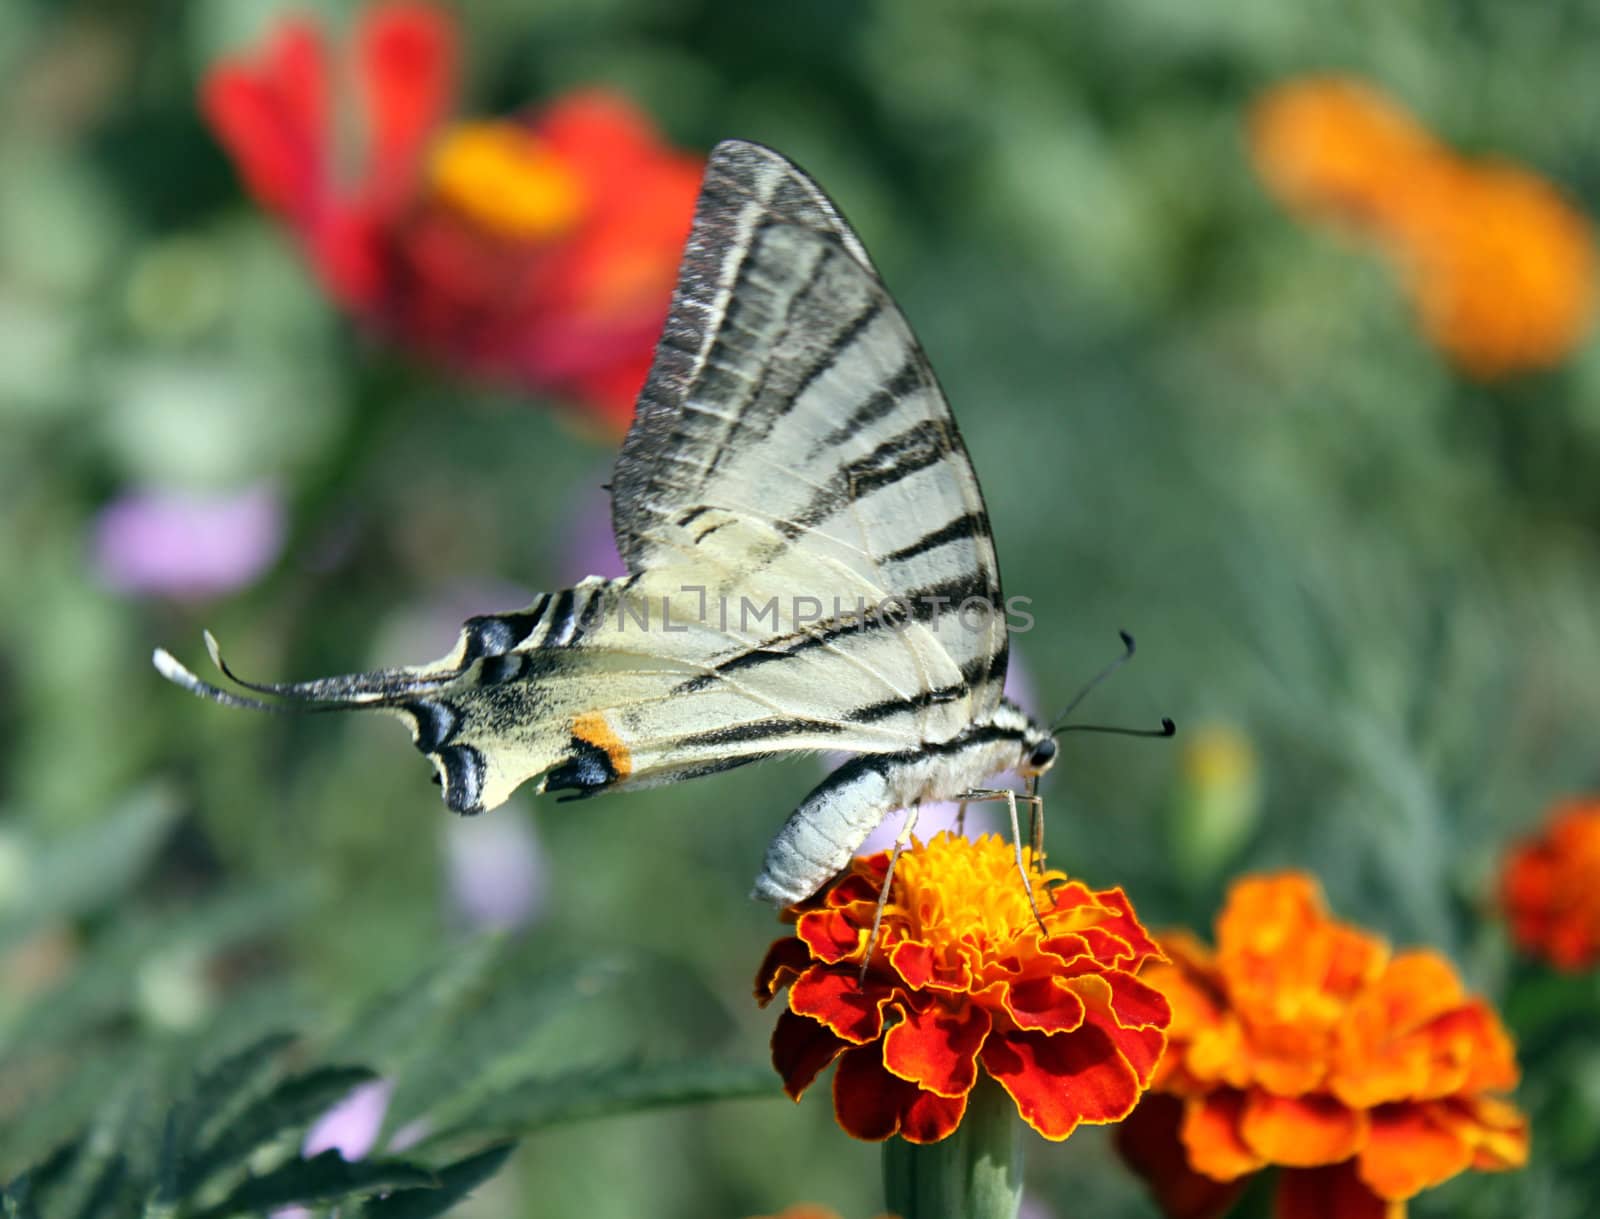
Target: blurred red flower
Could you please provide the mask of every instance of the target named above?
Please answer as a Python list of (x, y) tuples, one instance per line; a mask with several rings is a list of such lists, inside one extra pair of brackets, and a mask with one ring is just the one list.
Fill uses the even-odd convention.
[(1574, 972), (1593, 966), (1600, 958), (1600, 798), (1590, 797), (1559, 802), (1552, 810), (1541, 833), (1518, 844), (1507, 857), (1501, 879), (1502, 902), (1515, 941), (1527, 952), (1544, 957), (1560, 968)]
[(1173, 1011), (1168, 1045), (1147, 1098), (1118, 1132), (1118, 1147), (1129, 1164), (1148, 1180), (1165, 1213), (1173, 1219), (1205, 1219), (1225, 1213), (1251, 1175), (1272, 1165), (1280, 1168), (1276, 1212), (1280, 1219), (1400, 1219), (1411, 1196), (1469, 1169), (1498, 1171), (1522, 1166), (1529, 1150), (1526, 1118), (1498, 1094), (1515, 1086), (1518, 1076), (1512, 1043), (1491, 1006), (1465, 992), (1453, 967), (1433, 951), (1392, 952), (1380, 938), (1329, 916), (1314, 878), (1287, 872), (1237, 881), (1219, 918), (1215, 953), (1186, 933), (1163, 934), (1160, 943), (1169, 961), (1144, 970), (1143, 978), (1167, 996)]
[(1251, 108), (1251, 154), (1258, 173), (1279, 201), (1308, 221), (1334, 226), (1372, 243), (1396, 268), (1425, 337), (1474, 378), (1491, 379), (1557, 364), (1583, 341), (1594, 318), (1599, 273), (1591, 223), (1552, 184), (1528, 170), (1502, 161), (1464, 159), (1433, 136), (1392, 99), (1357, 79), (1312, 76), (1292, 80), (1268, 90)]
[(1134, 974), (1158, 953), (1120, 888), (1096, 892), (1054, 870), (1032, 882), (1045, 930), (1036, 921), (1017, 874), (1012, 848), (994, 835), (972, 840), (943, 833), (902, 853), (866, 975), (860, 974), (890, 853), (855, 858), (843, 879), (790, 913), (796, 932), (772, 945), (756, 979), (756, 997), (763, 1005), (786, 986), (789, 999), (772, 1036), (773, 1059), (790, 1097), (798, 1098), (835, 1058), (834, 1115), (845, 1132), (859, 1139), (882, 1140), (896, 1134), (914, 1144), (941, 1141), (958, 1127), (981, 1068), (1010, 1094), (1024, 1120), (1047, 1139), (1064, 1139), (1081, 1123), (1113, 1123), (1128, 1115), (1148, 1085), (1165, 1042), (1169, 1010), (1164, 998)]
[(294, 230), (325, 288), (343, 307), (384, 336), (487, 379), (572, 398), (618, 430), (627, 425), (663, 322), (690, 223), (703, 160), (665, 145), (646, 116), (624, 98), (601, 90), (574, 92), (525, 117), (446, 123), (457, 85), (457, 35), (451, 17), (439, 6), (405, 0), (369, 6), (358, 19), (347, 68), (359, 97), (360, 152), (343, 157), (337, 83), (346, 69), (332, 62), (324, 32), (310, 20), (285, 20), (258, 52), (214, 65), (202, 86), (203, 115), (235, 161), (251, 193)]

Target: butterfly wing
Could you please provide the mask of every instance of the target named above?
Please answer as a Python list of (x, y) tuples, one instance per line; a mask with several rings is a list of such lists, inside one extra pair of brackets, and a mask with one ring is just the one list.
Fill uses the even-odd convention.
[[(782, 157), (756, 145), (730, 141), (712, 154), (665, 333), (613, 476), (614, 524), (630, 576), (618, 581), (590, 579), (516, 612), (468, 621), (452, 654), (430, 665), (251, 689), (304, 708), (388, 710), (409, 722), (415, 743), (434, 763), (449, 806), (464, 813), (494, 807), (523, 782), (583, 795), (686, 778), (784, 752), (825, 749), (891, 754), (950, 739), (997, 705), (1007, 662), (1000, 578), (980, 491), (945, 400), (911, 332), (855, 237), (817, 186)], [(217, 701), (266, 706), (203, 682), (162, 651), (156, 664), (170, 680)]]
[[(838, 691), (829, 712), (845, 723), (887, 702), (916, 704), (914, 716), (897, 709), (889, 718), (906, 722), (907, 744), (941, 740), (994, 710), (1003, 684), (1008, 651), (999, 570), (980, 489), (947, 403), (913, 334), (849, 227), (816, 184), (786, 159), (759, 145), (727, 141), (710, 159), (672, 310), (613, 479), (613, 514), (619, 549), (633, 572), (718, 565), (735, 587), (822, 598), (831, 617), (835, 597), (906, 609), (889, 647), (874, 627), (810, 628), (791, 613), (775, 637), (716, 657), (716, 670), (747, 682), (801, 683), (813, 703)], [(851, 674), (851, 658), (869, 656), (871, 673)], [(815, 656), (815, 666), (794, 663), (800, 654)]]

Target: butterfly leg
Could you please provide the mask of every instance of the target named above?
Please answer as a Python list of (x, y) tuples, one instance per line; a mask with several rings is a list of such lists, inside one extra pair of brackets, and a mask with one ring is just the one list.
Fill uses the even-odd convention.
[(957, 815), (955, 822), (955, 832), (957, 837), (965, 837), (965, 822), (969, 801), (963, 800), (959, 802)]
[(913, 805), (907, 809), (903, 825), (893, 844), (884, 880), (879, 893), (868, 943), (861, 963), (860, 978), (864, 979), (877, 944), (883, 916), (892, 888), (892, 882), (899, 857), (910, 841), (918, 816), (919, 806)]
[(1042, 803), (1042, 798), (1031, 794), (1020, 796), (1012, 789), (980, 789), (967, 792), (960, 798), (963, 809), (968, 802), (991, 801), (1005, 801), (1008, 808), (1017, 872), (1022, 881), (1030, 909), (1041, 931), (1048, 934), (1037, 905), (1027, 867), (1022, 854), (1022, 839), (1017, 806), (1020, 800), (1035, 808)]

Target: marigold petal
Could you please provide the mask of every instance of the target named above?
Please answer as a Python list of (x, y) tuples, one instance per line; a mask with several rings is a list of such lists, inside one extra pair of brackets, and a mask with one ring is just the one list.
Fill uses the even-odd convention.
[(888, 964), (912, 990), (920, 990), (934, 980), (935, 973), (935, 959), (933, 949), (926, 943), (908, 939), (897, 944), (888, 952)]
[(1125, 1028), (1168, 1027), (1173, 1018), (1173, 1010), (1166, 997), (1160, 990), (1125, 972), (1113, 971), (1104, 975), (1110, 991), (1110, 1009), (1118, 1024)]
[(784, 1090), (796, 1102), (815, 1079), (849, 1045), (815, 1021), (785, 1011), (779, 1014), (771, 1041), (771, 1052), (774, 1066), (784, 1081)]
[(801, 916), (796, 926), (796, 934), (809, 948), (817, 960), (827, 964), (835, 964), (846, 961), (860, 952), (868, 930), (853, 922), (839, 910), (830, 908), (810, 911)]
[(1426, 1105), (1390, 1105), (1373, 1110), (1370, 1116), (1370, 1134), (1357, 1160), (1357, 1172), (1362, 1181), (1379, 1196), (1392, 1200), (1404, 1200), (1469, 1168), (1473, 1152), (1465, 1140), (1433, 1120)]
[(765, 1007), (778, 992), (793, 981), (810, 966), (810, 955), (806, 946), (794, 937), (787, 936), (773, 942), (756, 973), (753, 995), (760, 1006)]
[[(1496, 1013), (1483, 1000), (1474, 1000), (1428, 1023), (1422, 1031), (1432, 1041), (1438, 1059), (1452, 1067), (1459, 1064), (1460, 1070), (1447, 1072), (1451, 1088), (1471, 1092), (1490, 1090), (1508, 1090), (1517, 1084), (1519, 1077), (1514, 1048)], [(1430, 1093), (1437, 1096), (1443, 1089), (1441, 1080), (1430, 1081)]]
[(1159, 1027), (1128, 1028), (1105, 1015), (1091, 1011), (1086, 1020), (1104, 1031), (1134, 1072), (1141, 1088), (1149, 1086), (1167, 1043), (1166, 1033)]
[(1174, 1097), (1150, 1093), (1144, 1097), (1131, 1115), (1114, 1129), (1115, 1146), (1125, 1163), (1149, 1185), (1166, 1219), (1218, 1219), (1231, 1209), (1249, 1181), (1247, 1175), (1223, 1183), (1193, 1170), (1178, 1135), (1184, 1112), (1183, 1103)]
[(1286, 1097), (1253, 1089), (1247, 1096), (1239, 1127), (1242, 1138), (1258, 1156), (1269, 1162), (1293, 1167), (1309, 1167), (1341, 1162), (1353, 1156), (1367, 1138), (1367, 1114), (1351, 1109), (1332, 1097), (1320, 1095)]
[(794, 1014), (818, 1021), (840, 1038), (857, 1045), (876, 1040), (883, 1031), (882, 994), (873, 994), (864, 989), (855, 971), (813, 966), (790, 984), (789, 1007)]
[(1002, 1007), (1018, 1028), (1052, 1032), (1067, 1032), (1078, 1028), (1084, 1020), (1086, 1009), (1083, 999), (1062, 979), (1046, 976), (1011, 983), (1003, 990)]
[(1273, 1219), (1405, 1219), (1404, 1203), (1388, 1203), (1371, 1192), (1357, 1177), (1350, 1162), (1337, 1165), (1285, 1170), (1280, 1173)]
[(977, 1005), (966, 1005), (965, 1010), (955, 1010), (935, 1002), (922, 1011), (907, 1010), (904, 1019), (889, 1030), (884, 1038), (883, 1064), (890, 1073), (919, 1085), (922, 1089), (944, 1097), (966, 1096), (976, 1081), (976, 1057), (992, 1025), (989, 1013)]
[(1051, 1035), (1023, 1030), (991, 1034), (980, 1055), (985, 1068), (1006, 1090), (1018, 1105), (1019, 1115), (1046, 1139), (1063, 1140), (1082, 1122), (1098, 1124), (1122, 1120), (1133, 1108), (1142, 1093), (1135, 1072), (1102, 1029), (1088, 1024), (1074, 1032)]
[(900, 1136), (908, 1142), (916, 1144), (927, 1144), (941, 1141), (955, 1131), (964, 1114), (968, 1099), (967, 1093), (948, 1098), (926, 1090), (919, 1090), (901, 1112)]
[(1529, 1130), (1527, 1117), (1511, 1103), (1492, 1097), (1476, 1097), (1434, 1102), (1430, 1107), (1430, 1115), (1437, 1124), (1454, 1132), (1473, 1148), (1473, 1167), (1480, 1170), (1501, 1171), (1523, 1167), (1527, 1162), (1529, 1151)]
[(1245, 1143), (1239, 1130), (1244, 1106), (1244, 1093), (1232, 1090), (1220, 1090), (1187, 1101), (1179, 1131), (1180, 1139), (1188, 1153), (1190, 1162), (1197, 1171), (1218, 1180), (1227, 1181), (1261, 1169), (1267, 1163)]
[(899, 1130), (901, 1110), (916, 1086), (889, 1074), (883, 1067), (878, 1046), (863, 1046), (847, 1050), (840, 1059), (832, 1081), (836, 1120), (850, 1137), (868, 1141), (883, 1141)]

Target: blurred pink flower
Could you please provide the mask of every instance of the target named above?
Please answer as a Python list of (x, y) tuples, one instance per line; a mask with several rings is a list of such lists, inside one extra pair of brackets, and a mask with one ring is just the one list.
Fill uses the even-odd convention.
[(445, 823), (445, 854), (451, 905), (468, 927), (477, 930), (508, 929), (523, 926), (535, 920), (543, 910), (548, 891), (548, 865), (531, 820), (513, 805), (482, 816), (449, 818)]
[(198, 601), (234, 591), (256, 580), (278, 558), (286, 535), (285, 513), (279, 497), (268, 485), (260, 484), (239, 493), (210, 494), (167, 491), (145, 491), (126, 494), (103, 509), (93, 526), (93, 563), (105, 585), (121, 593)]

